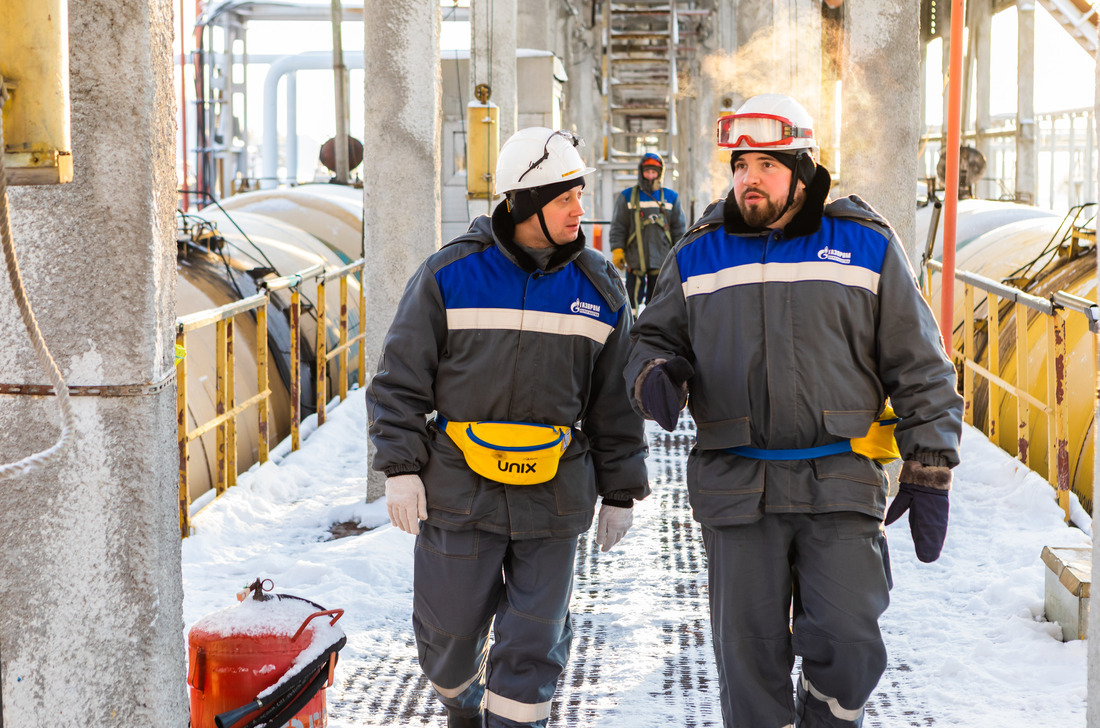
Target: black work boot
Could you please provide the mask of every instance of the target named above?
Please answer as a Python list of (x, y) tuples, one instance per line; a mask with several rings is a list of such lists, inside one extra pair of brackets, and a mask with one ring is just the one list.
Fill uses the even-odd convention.
[(448, 728), (483, 728), (484, 724), (484, 713), (479, 710), (475, 714), (470, 715), (448, 709), (447, 715), (448, 719), (447, 724)]

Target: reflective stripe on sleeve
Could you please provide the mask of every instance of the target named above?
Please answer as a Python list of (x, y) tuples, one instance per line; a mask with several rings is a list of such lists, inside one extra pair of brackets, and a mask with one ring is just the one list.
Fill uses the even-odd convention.
[(539, 703), (524, 703), (501, 696), (487, 689), (486, 694), (486, 710), (500, 717), (519, 723), (531, 723), (548, 719), (551, 713), (551, 701)]
[(711, 273), (692, 276), (685, 280), (682, 285), (685, 297), (712, 293), (725, 288), (741, 285), (775, 282), (830, 281), (842, 285), (867, 289), (873, 293), (877, 293), (880, 274), (863, 267), (841, 265), (828, 262), (807, 261), (796, 263), (754, 263), (727, 268)]
[(447, 309), (447, 321), (449, 330), (467, 330), (471, 329), (524, 331), (563, 335), (573, 335), (582, 336), (603, 344), (613, 330), (613, 327), (594, 318), (579, 314), (561, 314), (530, 310), (478, 308)]

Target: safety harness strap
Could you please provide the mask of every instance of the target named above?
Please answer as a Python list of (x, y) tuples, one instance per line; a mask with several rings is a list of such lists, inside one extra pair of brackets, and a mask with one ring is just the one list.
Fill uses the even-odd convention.
[(659, 224), (670, 245), (672, 241), (667, 218), (664, 201), (664, 187), (660, 188), (659, 194), (657, 199), (660, 216), (649, 216), (643, 221), (641, 214), (640, 191), (640, 185), (635, 185), (632, 190), (630, 204), (634, 218), (634, 226), (627, 243), (636, 244), (639, 252), (639, 265), (642, 272), (648, 273), (650, 269), (646, 262), (644, 240), (642, 231), (645, 224)]

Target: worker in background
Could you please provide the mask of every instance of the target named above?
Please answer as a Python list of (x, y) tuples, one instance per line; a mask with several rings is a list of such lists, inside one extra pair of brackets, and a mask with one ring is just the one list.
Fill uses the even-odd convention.
[(570, 132), (530, 127), (514, 134), (501, 148), (496, 169), (495, 189), (507, 197), (489, 216), (477, 217), (468, 231), (428, 258), (410, 279), (384, 343), (378, 370), (367, 392), (370, 436), (377, 450), (371, 467), (386, 474), (386, 503), (391, 521), (415, 536), (413, 623), (421, 666), (447, 709), (449, 726), (546, 726), (556, 685), (568, 658), (572, 634), (569, 609), (578, 536), (592, 525), (597, 498), (602, 501), (595, 541), (607, 552), (631, 527), (633, 501), (649, 495), (642, 419), (632, 409), (622, 381), (632, 319), (621, 280), (606, 257), (587, 247), (580, 228), (582, 187), (591, 171), (576, 148), (579, 139)]
[[(904, 461), (888, 523), (907, 509), (918, 558), (936, 560), (946, 536), (951, 469), (958, 463), (963, 404), (932, 313), (921, 296), (903, 248), (887, 221), (856, 196), (829, 201), (830, 174), (814, 160), (816, 146), (810, 114), (788, 95), (766, 94), (751, 98), (735, 113), (718, 120), (718, 144), (731, 150), (732, 190), (713, 204), (667, 257), (652, 299), (635, 324), (626, 379), (639, 411), (671, 430), (686, 399), (698, 430), (686, 472), (693, 517), (700, 523), (708, 560), (711, 618), (724, 724), (744, 728), (861, 726), (865, 704), (884, 671), (887, 657), (877, 621), (888, 605), (891, 579), (883, 521), (888, 482), (873, 446), (885, 432), (888, 449), (899, 448)], [(888, 397), (898, 420), (892, 437), (882, 416)], [(795, 690), (790, 683), (795, 654), (803, 658)]]
[(610, 234), (610, 244), (613, 262), (617, 267), (626, 271), (626, 287), (635, 316), (640, 305), (650, 299), (661, 265), (672, 246), (685, 232), (685, 220), (676, 191), (662, 187), (664, 164), (659, 155), (651, 152), (643, 155), (638, 168), (638, 184), (623, 190), (615, 199)]

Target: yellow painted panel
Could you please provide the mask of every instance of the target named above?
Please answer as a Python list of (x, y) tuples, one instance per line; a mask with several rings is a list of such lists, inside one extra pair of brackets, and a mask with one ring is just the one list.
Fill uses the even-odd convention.
[(470, 198), (490, 199), (493, 193), (492, 184), (500, 142), (499, 137), (499, 108), (490, 102), (486, 105), (472, 102), (467, 107), (467, 193)]
[(0, 66), (0, 76), (15, 88), (9, 88), (10, 97), (3, 110), (5, 164), (9, 167), (9, 184), (38, 184), (66, 182), (72, 179), (69, 107), (69, 80), (67, 26), (67, 3), (63, 0), (0, 0)]

